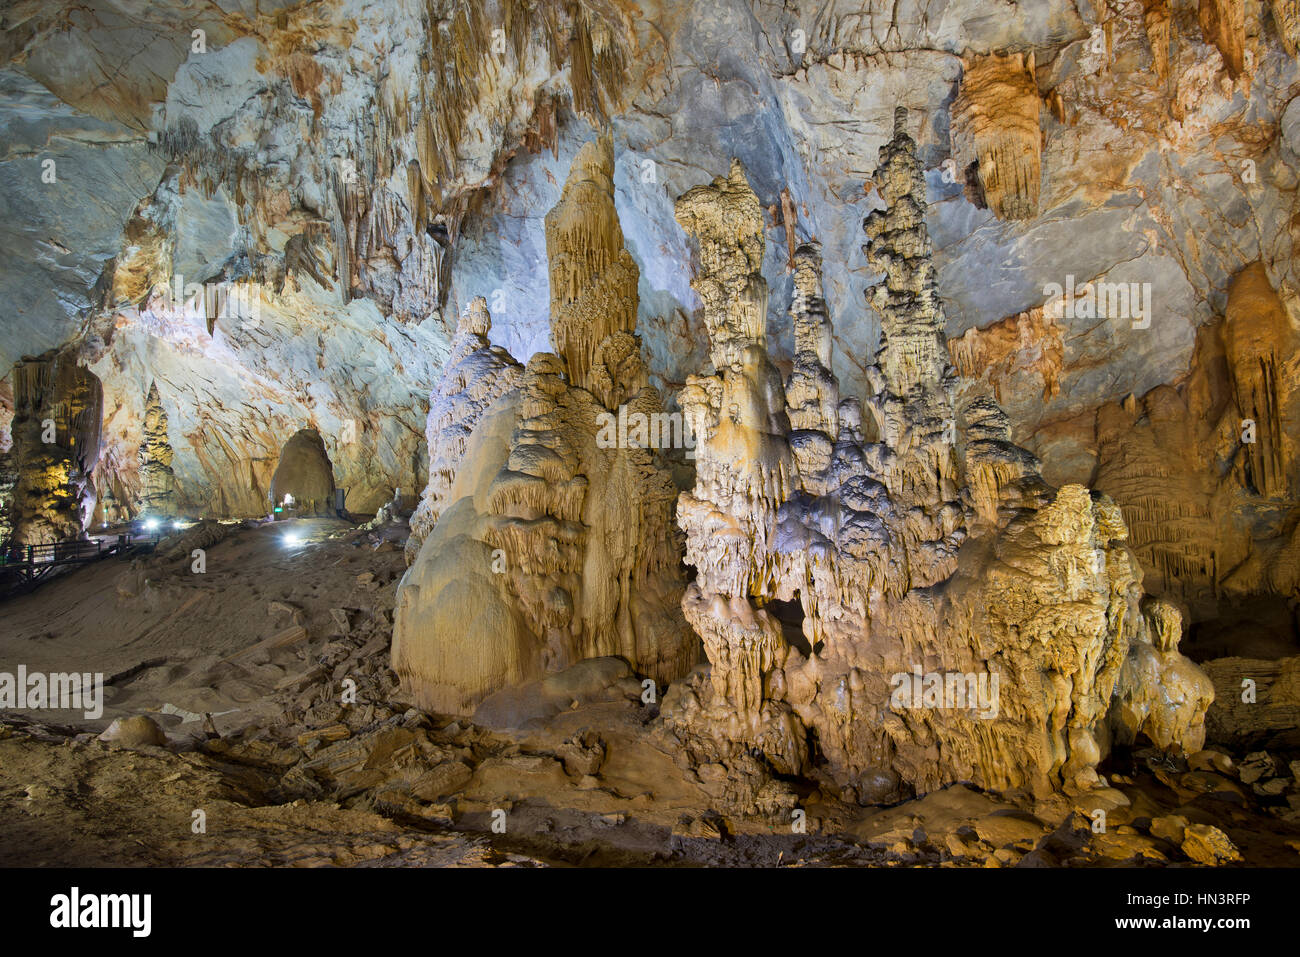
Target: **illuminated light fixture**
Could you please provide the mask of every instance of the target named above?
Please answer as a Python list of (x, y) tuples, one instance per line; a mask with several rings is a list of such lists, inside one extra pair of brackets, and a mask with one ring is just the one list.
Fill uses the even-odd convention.
[(279, 514), (283, 512), (283, 506), (275, 506), (273, 510), (274, 514)]
[(289, 533), (284, 536), (284, 542), (287, 547), (295, 547), (303, 543), (300, 535), (296, 533)]
[(179, 520), (174, 520), (171, 526), (175, 529), (183, 529), (185, 526), (183, 522)]
[(160, 524), (158, 520), (154, 518), (149, 518), (144, 521), (144, 528), (150, 532), (158, 530)]

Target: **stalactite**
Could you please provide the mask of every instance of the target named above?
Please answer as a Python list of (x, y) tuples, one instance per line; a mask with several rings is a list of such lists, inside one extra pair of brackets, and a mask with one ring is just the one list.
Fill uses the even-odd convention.
[(1247, 472), (1250, 485), (1264, 497), (1284, 497), (1288, 494), (1282, 398), (1284, 363), (1293, 352), (1295, 340), (1285, 309), (1269, 281), (1263, 262), (1256, 261), (1240, 271), (1230, 284), (1223, 328), (1223, 337), (1241, 418), (1254, 421), (1254, 441), (1246, 444), (1243, 450), (1249, 465)]
[(1219, 50), (1230, 77), (1236, 79), (1245, 72), (1246, 33), (1245, 22), (1245, 0), (1199, 0), (1198, 18), (1205, 42), (1214, 46)]
[(1171, 32), (1171, 19), (1170, 0), (1142, 0), (1144, 28), (1152, 54), (1152, 67), (1158, 78), (1162, 83), (1168, 79)]
[(992, 54), (967, 58), (957, 98), (952, 107), (953, 155), (960, 169), (977, 160), (978, 178), (989, 207), (1002, 220), (1032, 219), (1037, 213), (1040, 187), (1042, 135), (1039, 118), (1041, 104), (1034, 75), (1034, 57), (1017, 53), (1008, 55)]
[(1300, 0), (1270, 0), (1270, 9), (1272, 13), (1274, 24), (1284, 47), (1290, 55), (1295, 56), (1300, 52)]

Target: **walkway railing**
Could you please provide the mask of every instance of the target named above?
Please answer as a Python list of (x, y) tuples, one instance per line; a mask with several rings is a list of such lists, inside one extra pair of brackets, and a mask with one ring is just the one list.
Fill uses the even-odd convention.
[(11, 546), (0, 553), (0, 570), (6, 578), (17, 577), (32, 587), (58, 567), (91, 563), (110, 556), (123, 554), (139, 546), (157, 544), (158, 534), (142, 536), (126, 533), (118, 535), (115, 540), (89, 539), (21, 546)]

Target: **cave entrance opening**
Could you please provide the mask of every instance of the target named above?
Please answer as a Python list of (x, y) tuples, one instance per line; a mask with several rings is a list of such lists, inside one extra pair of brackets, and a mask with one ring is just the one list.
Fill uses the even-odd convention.
[(284, 445), (271, 482), (271, 502), (274, 513), (282, 517), (291, 515), (321, 515), (332, 514), (335, 489), (332, 466), (322, 439), (316, 429), (304, 428), (293, 435)]

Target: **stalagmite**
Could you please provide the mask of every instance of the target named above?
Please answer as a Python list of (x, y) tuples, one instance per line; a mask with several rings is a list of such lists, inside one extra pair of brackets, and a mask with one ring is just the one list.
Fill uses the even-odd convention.
[(11, 509), (12, 541), (18, 545), (42, 544), (81, 538), (94, 508), (94, 486), (90, 476), (98, 459), (102, 413), (102, 392), (99, 380), (69, 354), (49, 352), (37, 358), (21, 360), (13, 370), (14, 396), (13, 453), (17, 476)]
[[(469, 714), (490, 693), (530, 681), (590, 658), (616, 656), (661, 685), (679, 677), (695, 664), (699, 644), (681, 616), (680, 541), (671, 519), (675, 491), (664, 458), (663, 443), (620, 434), (618, 422), (651, 422), (664, 413), (659, 395), (647, 382), (635, 329), (637, 269), (625, 249), (613, 203), (612, 150), (605, 137), (579, 151), (560, 201), (546, 219), (552, 293), (551, 336), (557, 352), (534, 354), (521, 376), (498, 357), (473, 352), (492, 365), (496, 379), (473, 410), (476, 416), (456, 463), (448, 462), (433, 505), (440, 510), (398, 591), (392, 663), (411, 699), (428, 709)], [(431, 446), (444, 409), (444, 404), (436, 401), (430, 415)], [(447, 387), (460, 390), (453, 367)]]
[[(712, 668), (710, 684), (675, 691), (667, 722), (688, 742), (700, 734), (719, 748), (717, 758), (735, 757), (761, 740), (770, 759), (791, 774), (806, 761), (806, 750), (788, 706), (772, 700), (766, 690), (788, 647), (779, 622), (750, 597), (767, 595), (771, 570), (766, 559), (780, 504), (789, 496), (798, 471), (790, 445), (786, 395), (766, 350), (767, 285), (761, 273), (764, 246), (762, 208), (749, 185), (741, 162), (734, 160), (729, 176), (690, 190), (677, 201), (676, 216), (685, 231), (699, 244), (699, 267), (692, 284), (700, 296), (715, 374), (691, 376), (678, 399), (697, 433), (696, 486), (678, 498), (678, 523), (686, 533), (686, 559), (698, 572), (688, 587), (681, 607), (701, 639)], [(796, 308), (806, 313), (801, 342), (817, 357), (815, 299), (820, 293), (815, 256), (806, 266)]]
[(600, 389), (592, 381), (604, 371), (603, 352), (610, 337), (634, 332), (636, 326), (638, 269), (623, 244), (623, 237), (614, 205), (612, 142), (608, 134), (586, 144), (577, 154), (559, 203), (547, 214), (545, 222), (551, 296), (552, 336), (557, 353), (565, 359), (570, 383), (596, 393), (608, 409), (613, 408), (645, 382), (619, 382), (627, 391), (608, 391), (616, 384), (606, 372)]
[(144, 423), (144, 439), (140, 451), (142, 483), (139, 511), (144, 514), (166, 516), (173, 514), (176, 508), (175, 479), (172, 468), (173, 452), (168, 440), (168, 419), (155, 382), (151, 385), (146, 401)]
[(1144, 603), (1144, 627), (1131, 646), (1121, 671), (1116, 694), (1117, 706), (1112, 713), (1120, 741), (1131, 742), (1140, 732), (1160, 748), (1194, 753), (1202, 748), (1206, 736), (1205, 718), (1207, 710), (1214, 698), (1214, 686), (1204, 671), (1177, 651), (1182, 634), (1182, 615), (1176, 606), (1164, 600), (1153, 599)]
[(821, 258), (819, 249), (814, 243), (798, 247), (794, 255), (795, 289), (791, 307), (795, 344), (793, 370), (786, 386), (787, 413), (792, 431), (790, 442), (800, 474), (809, 476), (825, 470), (839, 434), (839, 385), (830, 370), (832, 340), (829, 313), (821, 292)]
[(958, 168), (965, 169), (973, 160), (978, 162), (978, 176), (988, 205), (1001, 220), (1026, 220), (1037, 214), (1040, 185), (1042, 136), (1039, 120), (1040, 102), (1034, 76), (1034, 56), (1017, 53), (1006, 55), (991, 54), (967, 57), (958, 95), (952, 106), (952, 147)]
[(716, 179), (711, 186), (695, 187), (677, 200), (674, 213), (683, 230), (698, 243), (699, 268), (691, 283), (702, 303), (704, 324), (709, 337), (711, 362), (718, 369), (739, 365), (741, 352), (749, 345), (762, 346), (766, 340), (767, 284), (760, 278), (764, 244), (762, 208), (747, 181), (742, 163), (734, 159), (728, 177)]
[(518, 387), (523, 369), (507, 351), (491, 344), (487, 338), (491, 328), (491, 317), (484, 297), (476, 297), (460, 317), (457, 333), (441, 378), (431, 393), (426, 433), (430, 459), (428, 483), (410, 523), (411, 532), (406, 547), (407, 564), (413, 562), (424, 540), (439, 518), (474, 430), (486, 410), (503, 395)]

